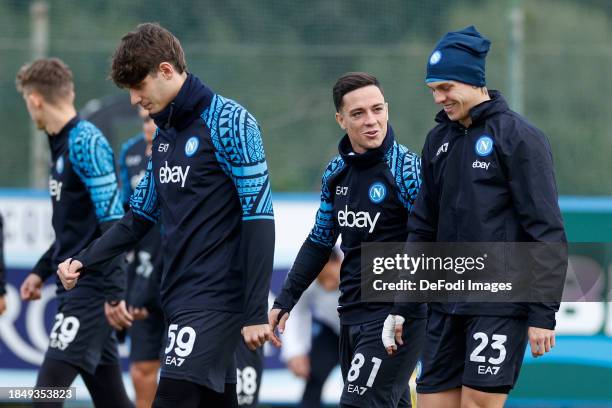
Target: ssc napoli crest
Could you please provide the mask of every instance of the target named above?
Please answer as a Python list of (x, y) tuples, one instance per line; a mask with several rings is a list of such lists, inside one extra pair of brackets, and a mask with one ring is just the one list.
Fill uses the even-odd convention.
[(482, 135), (476, 142), (475, 147), (475, 151), (478, 155), (482, 157), (487, 156), (492, 153), (494, 143), (492, 138), (487, 135)]
[(60, 174), (63, 172), (64, 168), (64, 160), (63, 156), (60, 156), (58, 160), (56, 162), (56, 172)]
[(415, 378), (416, 380), (420, 379), (422, 372), (422, 364), (421, 360), (418, 360), (414, 371), (415, 373)]
[(382, 202), (386, 196), (386, 188), (384, 184), (379, 182), (374, 182), (370, 187), (368, 191), (369, 198), (373, 203), (378, 204)]
[(188, 139), (185, 145), (185, 153), (187, 157), (190, 157), (194, 155), (197, 150), (199, 146), (199, 140), (196, 136), (192, 136), (192, 137)]
[(441, 59), (442, 55), (440, 51), (438, 50), (436, 50), (430, 57), (429, 61), (430, 65), (436, 65)]

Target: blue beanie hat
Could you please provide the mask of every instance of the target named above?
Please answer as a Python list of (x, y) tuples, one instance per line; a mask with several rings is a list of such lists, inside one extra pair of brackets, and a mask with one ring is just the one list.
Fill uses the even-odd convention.
[(473, 25), (459, 31), (446, 33), (436, 45), (434, 50), (430, 56), (427, 66), (426, 83), (450, 80), (454, 80), (464, 83), (481, 87), (485, 86), (485, 58), (490, 47), (491, 42), (480, 34)]

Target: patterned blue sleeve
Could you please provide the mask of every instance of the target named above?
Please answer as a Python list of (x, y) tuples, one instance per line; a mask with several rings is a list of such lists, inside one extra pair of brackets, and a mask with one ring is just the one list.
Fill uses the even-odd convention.
[(129, 205), (129, 199), (133, 192), (129, 175), (128, 167), (126, 161), (127, 154), (130, 148), (142, 138), (142, 134), (140, 134), (128, 140), (122, 145), (119, 157), (119, 168), (121, 187), (121, 198), (122, 202), (125, 206)]
[(339, 230), (333, 212), (333, 203), (331, 197), (331, 193), (329, 189), (329, 181), (331, 177), (339, 172), (345, 165), (343, 160), (339, 155), (329, 162), (322, 179), (322, 184), (320, 206), (316, 215), (315, 224), (308, 237), (310, 241), (324, 246), (331, 249), (334, 246), (339, 234)]
[(302, 245), (294, 262), (287, 276), (282, 289), (275, 300), (273, 308), (278, 308), (290, 311), (300, 298), (303, 293), (317, 277), (328, 260), (339, 234), (339, 227), (333, 213), (333, 202), (330, 187), (332, 178), (344, 168), (345, 164), (342, 158), (337, 156), (329, 163), (324, 172), (322, 183), (320, 207), (317, 212), (314, 226), (307, 238)]
[(386, 158), (388, 164), (395, 181), (396, 186), (399, 199), (408, 211), (412, 211), (412, 208), (417, 197), (421, 186), (421, 160), (419, 156), (409, 150), (405, 146), (395, 143), (392, 149), (389, 149)]
[(94, 206), (97, 219), (101, 223), (120, 219), (124, 213), (121, 202), (115, 170), (113, 152), (108, 142), (101, 132), (92, 124), (86, 121), (80, 121), (69, 133), (69, 158), (75, 171), (87, 188)]
[(237, 191), (242, 209), (242, 222), (241, 241), (242, 255), (245, 271), (245, 307), (246, 313), (244, 325), (248, 326), (267, 323), (268, 296), (273, 265), (275, 234), (270, 182), (260, 129), (254, 117), (245, 109), (234, 101), (215, 95), (210, 104), (201, 115), (210, 130), (217, 160), (223, 170), (231, 179)]
[(153, 170), (152, 160), (149, 158), (145, 174), (136, 188), (130, 199), (130, 207), (134, 213), (152, 222), (157, 222), (160, 216), (160, 212), (154, 178), (152, 168)]
[(203, 112), (202, 117), (211, 131), (211, 136), (216, 152), (217, 159), (225, 173), (231, 178), (237, 190), (242, 208), (242, 220), (268, 219), (273, 220), (273, 211), (271, 195), (271, 188), (260, 129), (258, 124), (253, 116), (239, 104), (216, 94), (209, 107)]

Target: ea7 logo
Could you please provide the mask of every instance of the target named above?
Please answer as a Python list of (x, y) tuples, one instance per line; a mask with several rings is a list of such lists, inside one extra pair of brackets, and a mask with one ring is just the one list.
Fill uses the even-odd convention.
[(359, 386), (351, 384), (348, 384), (347, 387), (347, 392), (350, 393), (355, 393), (360, 395), (364, 395), (367, 390), (367, 387)]
[(436, 157), (440, 155), (441, 153), (445, 153), (447, 152), (449, 143), (447, 142), (443, 144), (442, 144), (438, 150), (436, 154)]
[(167, 152), (169, 148), (169, 144), (165, 143), (160, 143), (159, 148), (158, 146), (158, 151), (161, 152)]
[(165, 360), (165, 364), (168, 365), (173, 365), (179, 367), (184, 363), (185, 359), (183, 358), (178, 357), (166, 356)]
[(488, 170), (489, 166), (490, 166), (490, 162), (484, 162), (477, 160), (473, 162), (472, 167), (473, 168), (478, 168)]
[(348, 191), (348, 186), (336, 186), (336, 195), (345, 196), (347, 195)]
[(479, 365), (478, 368), (478, 373), (479, 375), (483, 375), (488, 374), (495, 375), (499, 372), (500, 368), (499, 366), (489, 366)]

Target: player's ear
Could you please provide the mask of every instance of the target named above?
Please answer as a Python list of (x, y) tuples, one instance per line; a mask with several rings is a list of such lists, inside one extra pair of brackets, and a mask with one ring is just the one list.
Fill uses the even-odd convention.
[(172, 64), (164, 61), (159, 64), (158, 69), (159, 74), (165, 79), (171, 79), (174, 74), (175, 70)]
[(338, 112), (336, 112), (335, 117), (335, 119), (338, 124), (342, 130), (346, 130), (346, 127), (344, 123), (344, 119), (342, 115)]
[(31, 91), (25, 95), (25, 97), (30, 106), (40, 109), (43, 105), (44, 99), (40, 93), (35, 91)]

